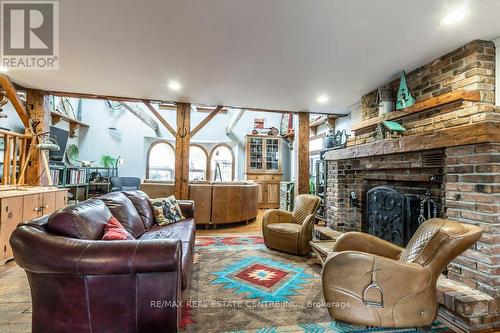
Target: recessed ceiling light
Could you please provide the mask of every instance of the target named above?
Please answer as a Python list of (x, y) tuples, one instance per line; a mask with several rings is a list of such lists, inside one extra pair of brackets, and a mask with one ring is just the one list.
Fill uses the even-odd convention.
[(317, 97), (317, 102), (321, 104), (324, 104), (328, 102), (329, 100), (328, 96), (324, 94), (322, 94)]
[(179, 82), (175, 81), (170, 81), (168, 84), (168, 88), (171, 90), (175, 91), (179, 91), (182, 87)]
[(0, 66), (0, 73), (5, 73), (9, 71), (9, 69), (3, 66)]
[(452, 9), (441, 19), (440, 24), (443, 25), (450, 25), (456, 23), (460, 21), (466, 17), (468, 13), (468, 9), (466, 5), (465, 4), (460, 6), (455, 7)]

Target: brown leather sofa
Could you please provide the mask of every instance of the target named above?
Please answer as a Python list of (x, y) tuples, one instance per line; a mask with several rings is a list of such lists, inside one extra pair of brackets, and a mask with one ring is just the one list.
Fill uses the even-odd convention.
[[(198, 181), (189, 183), (189, 199), (194, 201), (196, 205), (195, 219), (197, 225), (203, 225), (207, 227), (210, 225), (217, 226), (217, 225), (248, 221), (256, 218), (258, 211), (258, 185), (254, 183), (249, 183), (245, 181), (237, 182), (219, 182)], [(174, 194), (174, 186), (173, 182), (166, 181), (150, 180), (146, 179), (139, 188), (153, 198), (167, 197)]]
[(476, 226), (436, 218), (424, 222), (417, 230), (405, 249), (373, 236), (357, 232), (348, 232), (338, 238), (331, 254), (326, 260), (322, 274), (323, 291), (330, 315), (337, 320), (358, 324), (386, 327), (422, 327), (430, 325), (436, 318), (438, 309), (436, 298), (436, 283), (439, 276), (450, 261), (469, 248), (481, 237), (482, 229)]
[(309, 242), (311, 242), (315, 216), (318, 209), (320, 201), (320, 197), (310, 194), (303, 194), (295, 197), (294, 202), (294, 209), (292, 213), (284, 210), (274, 209), (267, 210), (263, 215), (262, 230), (265, 244), (268, 248), (302, 256), (308, 254), (311, 250)]
[[(180, 303), (188, 291), (192, 265), (195, 237), (194, 206), (192, 201), (179, 202), (186, 220), (164, 226), (156, 225), (147, 195), (140, 191), (114, 192), (98, 198), (88, 200), (65, 208), (47, 216), (20, 224), (13, 233), (10, 240), (16, 261), (26, 272), (30, 285), (32, 301), (32, 332), (94, 332), (175, 332), (179, 326), (181, 312)], [(112, 214), (137, 240), (113, 241), (101, 241), (104, 227)]]

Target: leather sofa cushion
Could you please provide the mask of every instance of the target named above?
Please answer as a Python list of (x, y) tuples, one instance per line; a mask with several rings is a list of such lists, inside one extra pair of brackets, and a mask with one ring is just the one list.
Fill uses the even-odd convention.
[(142, 219), (144, 226), (146, 230), (150, 229), (155, 223), (154, 215), (152, 208), (150, 204), (148, 195), (141, 191), (138, 190), (134, 191), (127, 191), (122, 193), (132, 202)]
[(100, 199), (91, 199), (80, 203), (66, 207), (60, 210), (55, 212), (49, 217), (47, 227), (48, 231), (55, 234), (73, 238), (92, 240), (96, 240), (101, 239), (106, 225), (113, 214)]
[(155, 239), (179, 239), (182, 243), (186, 242), (194, 245), (195, 237), (195, 224), (194, 219), (190, 218), (174, 223), (162, 226), (155, 224), (151, 229), (147, 231), (139, 238), (140, 240)]
[(145, 229), (143, 221), (137, 210), (131, 200), (128, 199), (123, 193), (119, 192), (112, 192), (98, 198), (101, 199), (111, 212), (123, 226), (129, 232), (136, 238), (142, 235), (145, 231)]

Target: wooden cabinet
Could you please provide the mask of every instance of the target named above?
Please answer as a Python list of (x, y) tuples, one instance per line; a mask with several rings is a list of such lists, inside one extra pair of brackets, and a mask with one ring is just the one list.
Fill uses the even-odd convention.
[(60, 209), (66, 206), (67, 204), (67, 199), (68, 195), (67, 191), (58, 191), (56, 192), (55, 193), (55, 210)]
[(282, 137), (262, 135), (250, 135), (246, 137), (246, 179), (255, 181), (259, 185), (258, 192), (258, 204), (259, 208), (278, 208), (280, 203), (279, 192), (279, 184), (282, 178)]
[(281, 137), (273, 136), (268, 136), (257, 135), (253, 136), (246, 136), (246, 173), (281, 173)]
[(14, 197), (2, 199), (0, 206), (1, 206), (1, 212), (0, 217), (1, 221), (0, 228), (0, 243), (1, 247), (0, 252), (0, 263), (5, 263), (8, 259), (13, 257), (12, 250), (9, 243), (9, 239), (11, 234), (18, 224), (22, 221), (23, 211), (23, 197)]
[(56, 210), (66, 206), (67, 189), (31, 189), (29, 190), (18, 190), (0, 191), (0, 265), (13, 258), (13, 254), (9, 242), (10, 235), (19, 223), (51, 213)]

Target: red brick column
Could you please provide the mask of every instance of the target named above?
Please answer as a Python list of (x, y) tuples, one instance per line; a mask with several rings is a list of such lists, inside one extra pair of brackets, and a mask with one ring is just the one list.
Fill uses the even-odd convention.
[(478, 289), (496, 298), (500, 297), (500, 148), (500, 144), (482, 144), (450, 148), (446, 150), (445, 186), (446, 192), (446, 214), (451, 219), (480, 226), (484, 229), (484, 234), (479, 242), (449, 265), (449, 278), (462, 282), (473, 288)]

